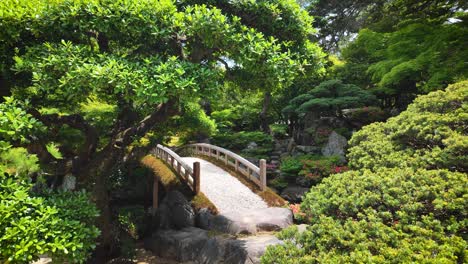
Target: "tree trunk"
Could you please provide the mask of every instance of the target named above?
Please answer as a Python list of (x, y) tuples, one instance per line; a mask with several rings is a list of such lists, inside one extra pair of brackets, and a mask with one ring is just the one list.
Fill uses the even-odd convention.
[(271, 93), (269, 92), (265, 92), (264, 97), (262, 110), (260, 114), (259, 114), (261, 129), (264, 133), (270, 134), (271, 131), (270, 130), (268, 119), (268, 109), (270, 104), (271, 98)]
[(110, 196), (108, 188), (109, 178), (115, 165), (122, 161), (126, 147), (131, 143), (133, 138), (142, 136), (157, 124), (163, 122), (178, 112), (174, 101), (170, 101), (158, 106), (153, 113), (147, 116), (135, 125), (116, 134), (104, 149), (95, 154), (91, 161), (79, 172), (78, 176), (79, 184), (91, 191), (92, 198), (100, 211), (100, 215), (97, 222), (98, 227), (101, 231), (97, 251), (112, 254), (115, 249), (116, 236), (112, 224), (112, 214), (110, 208)]

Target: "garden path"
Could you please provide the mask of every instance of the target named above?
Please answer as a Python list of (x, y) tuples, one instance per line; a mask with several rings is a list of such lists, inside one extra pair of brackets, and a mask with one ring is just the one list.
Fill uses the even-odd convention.
[(268, 206), (262, 198), (253, 192), (236, 178), (221, 168), (209, 162), (199, 158), (189, 157), (183, 157), (182, 159), (189, 164), (193, 164), (193, 162), (200, 162), (200, 169), (201, 173), (200, 178), (200, 189), (217, 208), (220, 213), (227, 213), (233, 211), (239, 213), (252, 210), (267, 208)]

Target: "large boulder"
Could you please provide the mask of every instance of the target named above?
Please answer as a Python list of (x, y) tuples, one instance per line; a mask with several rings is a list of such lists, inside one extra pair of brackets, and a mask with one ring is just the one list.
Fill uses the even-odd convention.
[(322, 148), (322, 154), (325, 156), (333, 156), (335, 155), (340, 157), (342, 162), (346, 161), (345, 160), (345, 151), (347, 144), (347, 139), (334, 131), (330, 134), (327, 144)]
[(193, 227), (195, 224), (195, 213), (192, 207), (183, 194), (177, 191), (170, 191), (165, 197), (162, 201), (155, 214), (155, 224), (157, 228), (162, 229), (168, 229), (172, 228), (177, 229), (181, 229), (187, 227)]
[(259, 236), (254, 236), (241, 238), (237, 240), (232, 240), (227, 243), (225, 247), (224, 264), (253, 264), (260, 263), (260, 259), (266, 250), (268, 246), (281, 244), (284, 243), (273, 235), (261, 235)]
[(76, 177), (71, 174), (66, 174), (63, 179), (63, 181), (60, 187), (61, 190), (66, 191), (71, 191), (75, 190), (76, 186)]
[(271, 207), (269, 208), (259, 209), (240, 212), (238, 211), (227, 212), (216, 216), (213, 216), (206, 212), (199, 214), (197, 223), (203, 228), (230, 234), (255, 234), (262, 231), (276, 231), (287, 227), (293, 223), (293, 214), (289, 208)]
[(156, 233), (145, 241), (145, 247), (149, 249), (155, 254), (161, 257), (173, 259), (182, 262), (187, 262), (205, 264), (223, 263), (228, 264), (252, 264), (260, 263), (260, 259), (268, 246), (284, 243), (271, 234), (265, 235), (253, 236), (236, 239), (231, 236), (224, 235), (210, 236), (207, 230), (191, 227), (180, 230), (161, 230)]
[(198, 258), (199, 253), (210, 239), (208, 235), (208, 231), (193, 227), (190, 227), (179, 230), (161, 230), (153, 234), (152, 237), (145, 240), (145, 247), (160, 257), (174, 259), (181, 262), (192, 261)]
[(298, 186), (289, 186), (282, 191), (281, 196), (283, 198), (290, 202), (296, 203), (300, 203), (302, 200), (302, 198), (309, 189), (309, 188), (302, 187)]

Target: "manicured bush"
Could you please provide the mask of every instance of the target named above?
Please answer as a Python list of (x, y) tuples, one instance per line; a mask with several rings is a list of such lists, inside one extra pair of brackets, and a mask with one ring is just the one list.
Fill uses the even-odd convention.
[(300, 156), (296, 157), (286, 157), (281, 160), (280, 169), (282, 173), (282, 175), (286, 176), (288, 178), (293, 178), (297, 177), (303, 166), (302, 160), (304, 160), (310, 158), (312, 158), (308, 156)]
[(367, 107), (368, 106), (357, 109), (353, 109), (349, 114), (346, 114), (347, 119), (353, 122), (357, 122), (364, 125), (370, 124), (374, 122), (380, 122), (385, 120), (388, 116), (388, 114), (379, 107), (371, 107), (373, 106)]
[(365, 168), (377, 170), (381, 167), (405, 167), (434, 169), (435, 168), (444, 168), (454, 171), (468, 171), (468, 138), (467, 133), (468, 119), (467, 115), (468, 103), (468, 80), (448, 86), (446, 91), (438, 91), (419, 97), (409, 106), (407, 110), (383, 123), (374, 123), (365, 127), (353, 135), (350, 144), (348, 157), (351, 168)]
[(294, 227), (281, 232), (279, 237), (287, 241), (285, 245), (269, 248), (262, 258), (262, 263), (422, 263), (462, 263), (467, 257), (465, 251), (468, 244), (464, 239), (464, 234), (467, 227), (468, 207), (466, 201), (468, 182), (466, 174), (444, 170), (381, 169), (376, 173), (365, 171), (354, 171), (333, 175), (323, 180), (322, 184), (316, 186), (307, 194), (300, 208), (311, 227), (301, 234)]

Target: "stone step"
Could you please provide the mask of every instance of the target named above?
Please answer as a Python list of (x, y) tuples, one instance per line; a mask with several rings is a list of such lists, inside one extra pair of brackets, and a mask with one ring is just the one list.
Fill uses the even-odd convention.
[(252, 264), (260, 263), (260, 259), (268, 246), (284, 243), (271, 234), (264, 234), (256, 236), (243, 237), (238, 239), (232, 236), (220, 235), (214, 235), (203, 229), (191, 227), (180, 230), (161, 230), (153, 234), (152, 237), (145, 240), (145, 247), (150, 250), (155, 254), (161, 257), (173, 259), (182, 262), (189, 262), (207, 264), (211, 263), (240, 264)]
[(228, 212), (218, 215), (213, 215), (207, 210), (203, 209), (198, 213), (196, 221), (197, 225), (198, 226), (204, 229), (211, 230), (234, 235), (241, 234), (255, 234), (264, 231), (277, 231), (285, 228), (293, 224), (293, 214), (289, 208), (273, 207), (260, 209), (241, 212), (237, 211)]

